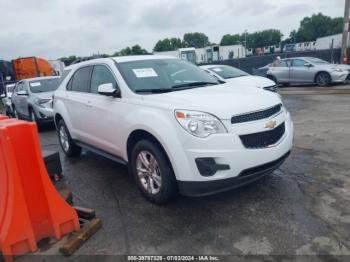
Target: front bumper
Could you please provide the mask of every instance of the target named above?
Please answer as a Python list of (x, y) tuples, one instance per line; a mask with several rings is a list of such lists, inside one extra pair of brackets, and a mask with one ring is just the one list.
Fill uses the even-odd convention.
[(54, 121), (54, 115), (53, 108), (47, 107), (35, 106), (34, 108), (36, 116), (38, 121), (42, 123), (50, 123)]
[(234, 189), (248, 184), (258, 180), (265, 176), (269, 174), (279, 167), (286, 159), (289, 156), (290, 152), (288, 152), (278, 159), (265, 164), (244, 170), (236, 177), (235, 177), (213, 181), (198, 182), (182, 181), (178, 181), (178, 185), (180, 193), (185, 196), (204, 196), (218, 193)]
[(343, 83), (350, 80), (350, 73), (348, 71), (338, 72), (335, 71), (331, 73), (332, 84), (333, 83)]
[[(198, 196), (224, 191), (252, 182), (264, 175), (271, 172), (281, 164), (288, 155), (292, 148), (293, 138), (293, 124), (289, 113), (283, 112), (270, 118), (257, 121), (237, 124), (231, 124), (229, 120), (225, 124), (230, 133), (213, 135), (203, 139), (195, 138), (181, 130), (180, 139), (182, 145), (173, 145), (168, 154), (172, 164), (181, 193), (185, 195)], [(271, 120), (276, 121), (277, 126), (285, 122), (285, 133), (278, 142), (271, 146), (257, 149), (250, 149), (245, 147), (239, 137), (240, 135), (258, 132), (266, 129), (265, 124)], [(215, 163), (221, 166), (229, 166), (229, 168), (223, 168), (219, 170), (213, 175), (209, 176), (205, 176), (201, 174), (196, 163), (197, 158), (211, 158), (215, 160)]]

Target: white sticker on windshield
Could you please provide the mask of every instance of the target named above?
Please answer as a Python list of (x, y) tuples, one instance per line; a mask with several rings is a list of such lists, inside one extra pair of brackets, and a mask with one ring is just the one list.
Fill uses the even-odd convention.
[(220, 68), (213, 68), (212, 70), (216, 72), (221, 72), (223, 70)]
[(137, 78), (156, 77), (158, 77), (158, 75), (154, 70), (153, 68), (140, 68), (138, 69), (133, 69), (133, 71)]
[(33, 82), (29, 84), (31, 85), (29, 86), (34, 87), (41, 86), (41, 83), (39, 82)]

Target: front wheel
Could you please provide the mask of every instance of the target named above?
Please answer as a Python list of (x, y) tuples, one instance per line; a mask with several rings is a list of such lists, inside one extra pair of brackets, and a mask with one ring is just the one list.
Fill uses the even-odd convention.
[(167, 202), (177, 194), (177, 184), (173, 170), (164, 150), (153, 141), (145, 140), (141, 140), (134, 146), (131, 157), (131, 171), (141, 191), (149, 201), (158, 204), (163, 204)]
[(321, 87), (329, 86), (331, 83), (331, 77), (328, 73), (324, 72), (319, 73), (316, 77), (316, 84)]
[(72, 139), (64, 121), (62, 120), (60, 120), (57, 126), (57, 128), (58, 136), (61, 147), (63, 151), (67, 157), (76, 157), (80, 155), (81, 151), (81, 147), (77, 146)]

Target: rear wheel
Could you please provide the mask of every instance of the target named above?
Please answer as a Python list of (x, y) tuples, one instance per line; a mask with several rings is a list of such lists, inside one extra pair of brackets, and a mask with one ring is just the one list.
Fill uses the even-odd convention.
[(80, 155), (81, 151), (81, 147), (77, 146), (73, 141), (68, 130), (64, 121), (62, 120), (60, 120), (57, 126), (57, 128), (58, 136), (61, 147), (63, 151), (67, 157), (76, 157)]
[(20, 119), (17, 111), (15, 107), (13, 107), (13, 114), (14, 118)]
[(316, 84), (321, 87), (329, 86), (331, 83), (331, 77), (328, 73), (324, 72), (321, 72), (317, 74), (316, 79)]
[(131, 170), (136, 181), (141, 191), (149, 201), (158, 204), (163, 204), (167, 202), (177, 194), (177, 185), (174, 173), (170, 163), (163, 149), (158, 146), (155, 142), (147, 140), (140, 140), (134, 147), (131, 156)]

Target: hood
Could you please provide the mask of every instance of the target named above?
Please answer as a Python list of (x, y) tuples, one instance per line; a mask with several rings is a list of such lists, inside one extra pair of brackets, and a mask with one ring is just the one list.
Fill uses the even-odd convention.
[(344, 64), (332, 64), (332, 67), (335, 68), (339, 68), (345, 70), (350, 70), (350, 65)]
[(53, 95), (54, 92), (50, 92), (52, 91), (48, 92), (34, 93), (32, 93), (33, 97), (41, 99), (51, 99)]
[(278, 94), (253, 87), (237, 88), (229, 83), (224, 84), (197, 88), (160, 94), (147, 95), (143, 97), (143, 101), (147, 103), (151, 106), (155, 105), (172, 110), (178, 109), (200, 111), (212, 114), (221, 119), (230, 119), (234, 115), (265, 109), (281, 103), (281, 100)]
[(234, 78), (229, 79), (225, 79), (225, 81), (237, 87), (246, 86), (256, 87), (261, 88), (268, 87), (276, 85), (277, 84), (273, 81), (267, 78), (259, 76), (255, 76), (249, 75), (250, 76), (245, 76)]
[(318, 68), (326, 69), (329, 69), (327, 70), (339, 68), (340, 69), (346, 70), (350, 70), (350, 65), (342, 64), (320, 64), (315, 66)]

